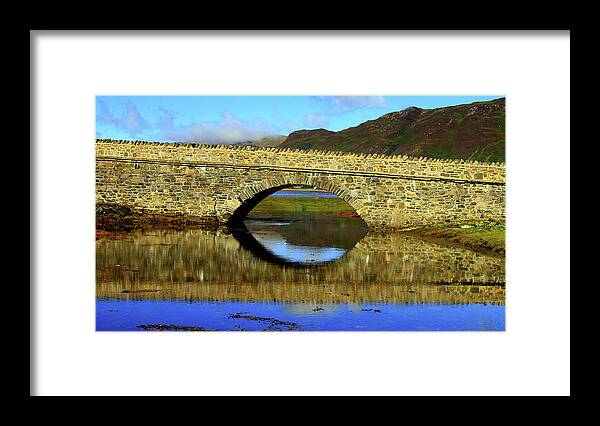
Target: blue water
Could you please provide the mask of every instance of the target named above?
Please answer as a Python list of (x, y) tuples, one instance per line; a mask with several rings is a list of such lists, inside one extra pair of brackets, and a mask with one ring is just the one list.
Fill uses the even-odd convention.
[[(505, 331), (505, 307), (496, 305), (472, 304), (458, 305), (440, 304), (318, 304), (320, 305), (253, 302), (214, 302), (208, 301), (196, 302), (174, 301), (98, 299), (96, 303), (96, 322), (98, 331), (140, 331), (137, 325), (150, 324), (157, 324), (201, 327), (221, 331), (257, 331), (264, 330), (272, 323), (243, 318), (230, 318), (231, 313), (264, 318), (274, 318), (278, 320), (297, 324), (302, 331), (316, 330), (321, 331)], [(284, 325), (276, 324), (270, 329), (278, 331), (291, 331)]]
[(329, 262), (341, 258), (348, 250), (333, 247), (319, 247), (295, 245), (288, 242), (284, 238), (275, 239), (270, 235), (266, 237), (259, 234), (255, 234), (255, 238), (259, 242), (268, 250), (289, 262), (313, 263), (317, 264)]

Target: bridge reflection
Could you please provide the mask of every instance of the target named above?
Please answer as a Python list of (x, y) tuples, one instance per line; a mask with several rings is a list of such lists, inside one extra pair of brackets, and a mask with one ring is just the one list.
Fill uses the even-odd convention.
[(291, 260), (277, 254), (258, 241), (253, 233), (248, 229), (243, 221), (230, 226), (231, 235), (239, 242), (242, 247), (252, 253), (258, 258), (269, 263), (294, 268), (315, 268), (321, 265), (311, 265), (304, 262)]
[(246, 232), (242, 236), (198, 230), (175, 231), (151, 230), (136, 232), (123, 240), (100, 240), (97, 245), (97, 296), (101, 298), (132, 298), (166, 300), (231, 300), (289, 302), (351, 303), (370, 302), (407, 303), (485, 303), (504, 304), (505, 266), (503, 257), (487, 255), (456, 247), (448, 247), (410, 237), (401, 233), (379, 234), (367, 234), (349, 251), (337, 261), (317, 266), (291, 265), (276, 258)]
[(272, 223), (257, 221), (247, 221), (230, 228), (231, 234), (240, 244), (244, 248), (259, 258), (269, 263), (294, 268), (317, 267), (340, 260), (366, 233), (366, 228), (359, 223), (343, 233), (343, 238), (332, 236), (330, 227), (303, 222), (290, 223)]

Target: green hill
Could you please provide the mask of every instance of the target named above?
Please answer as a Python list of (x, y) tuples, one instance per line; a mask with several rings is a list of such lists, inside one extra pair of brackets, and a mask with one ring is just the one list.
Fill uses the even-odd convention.
[(447, 159), (462, 159), (492, 162), (503, 162), (505, 158), (505, 97), (496, 100), (431, 109), (425, 109), (410, 107), (401, 111), (389, 113), (351, 128), (336, 132), (323, 129), (294, 131), (278, 146), (284, 148), (311, 149), (337, 151), (402, 155)]

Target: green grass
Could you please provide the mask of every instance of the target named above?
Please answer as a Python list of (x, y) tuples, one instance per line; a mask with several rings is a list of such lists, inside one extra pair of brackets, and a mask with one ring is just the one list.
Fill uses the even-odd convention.
[(453, 158), (452, 145), (452, 140), (448, 139), (438, 143), (435, 145), (427, 147), (423, 152), (425, 156), (433, 158)]
[(473, 161), (473, 160), (489, 162), (505, 162), (505, 139), (498, 139), (484, 146), (477, 148), (477, 150), (470, 155), (467, 159)]
[(466, 222), (458, 225), (451, 225), (442, 224), (426, 227), (409, 232), (420, 236), (444, 239), (474, 249), (479, 249), (505, 254), (505, 225), (493, 222)]
[(251, 218), (295, 218), (303, 216), (325, 214), (334, 214), (345, 211), (353, 210), (352, 207), (340, 198), (321, 198), (303, 197), (299, 198), (275, 197), (267, 197), (252, 210), (247, 216)]
[(394, 152), (399, 146), (409, 144), (411, 141), (413, 136), (410, 130), (406, 130), (397, 140), (390, 143), (388, 145), (385, 149), (383, 153), (386, 154), (393, 154)]
[(456, 121), (457, 124), (460, 124), (462, 121), (464, 117), (462, 112), (458, 111), (457, 111), (453, 113), (453, 117), (452, 117), (454, 121)]

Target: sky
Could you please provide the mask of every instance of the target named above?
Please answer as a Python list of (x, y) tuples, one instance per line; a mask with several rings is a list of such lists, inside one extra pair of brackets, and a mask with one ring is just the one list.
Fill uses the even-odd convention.
[(224, 144), (256, 140), (269, 136), (286, 135), (297, 130), (322, 128), (337, 131), (352, 127), (390, 112), (397, 111), (413, 106), (427, 109), (495, 99), (502, 95), (490, 96), (96, 96), (96, 138), (175, 142), (192, 142), (214, 144)]

